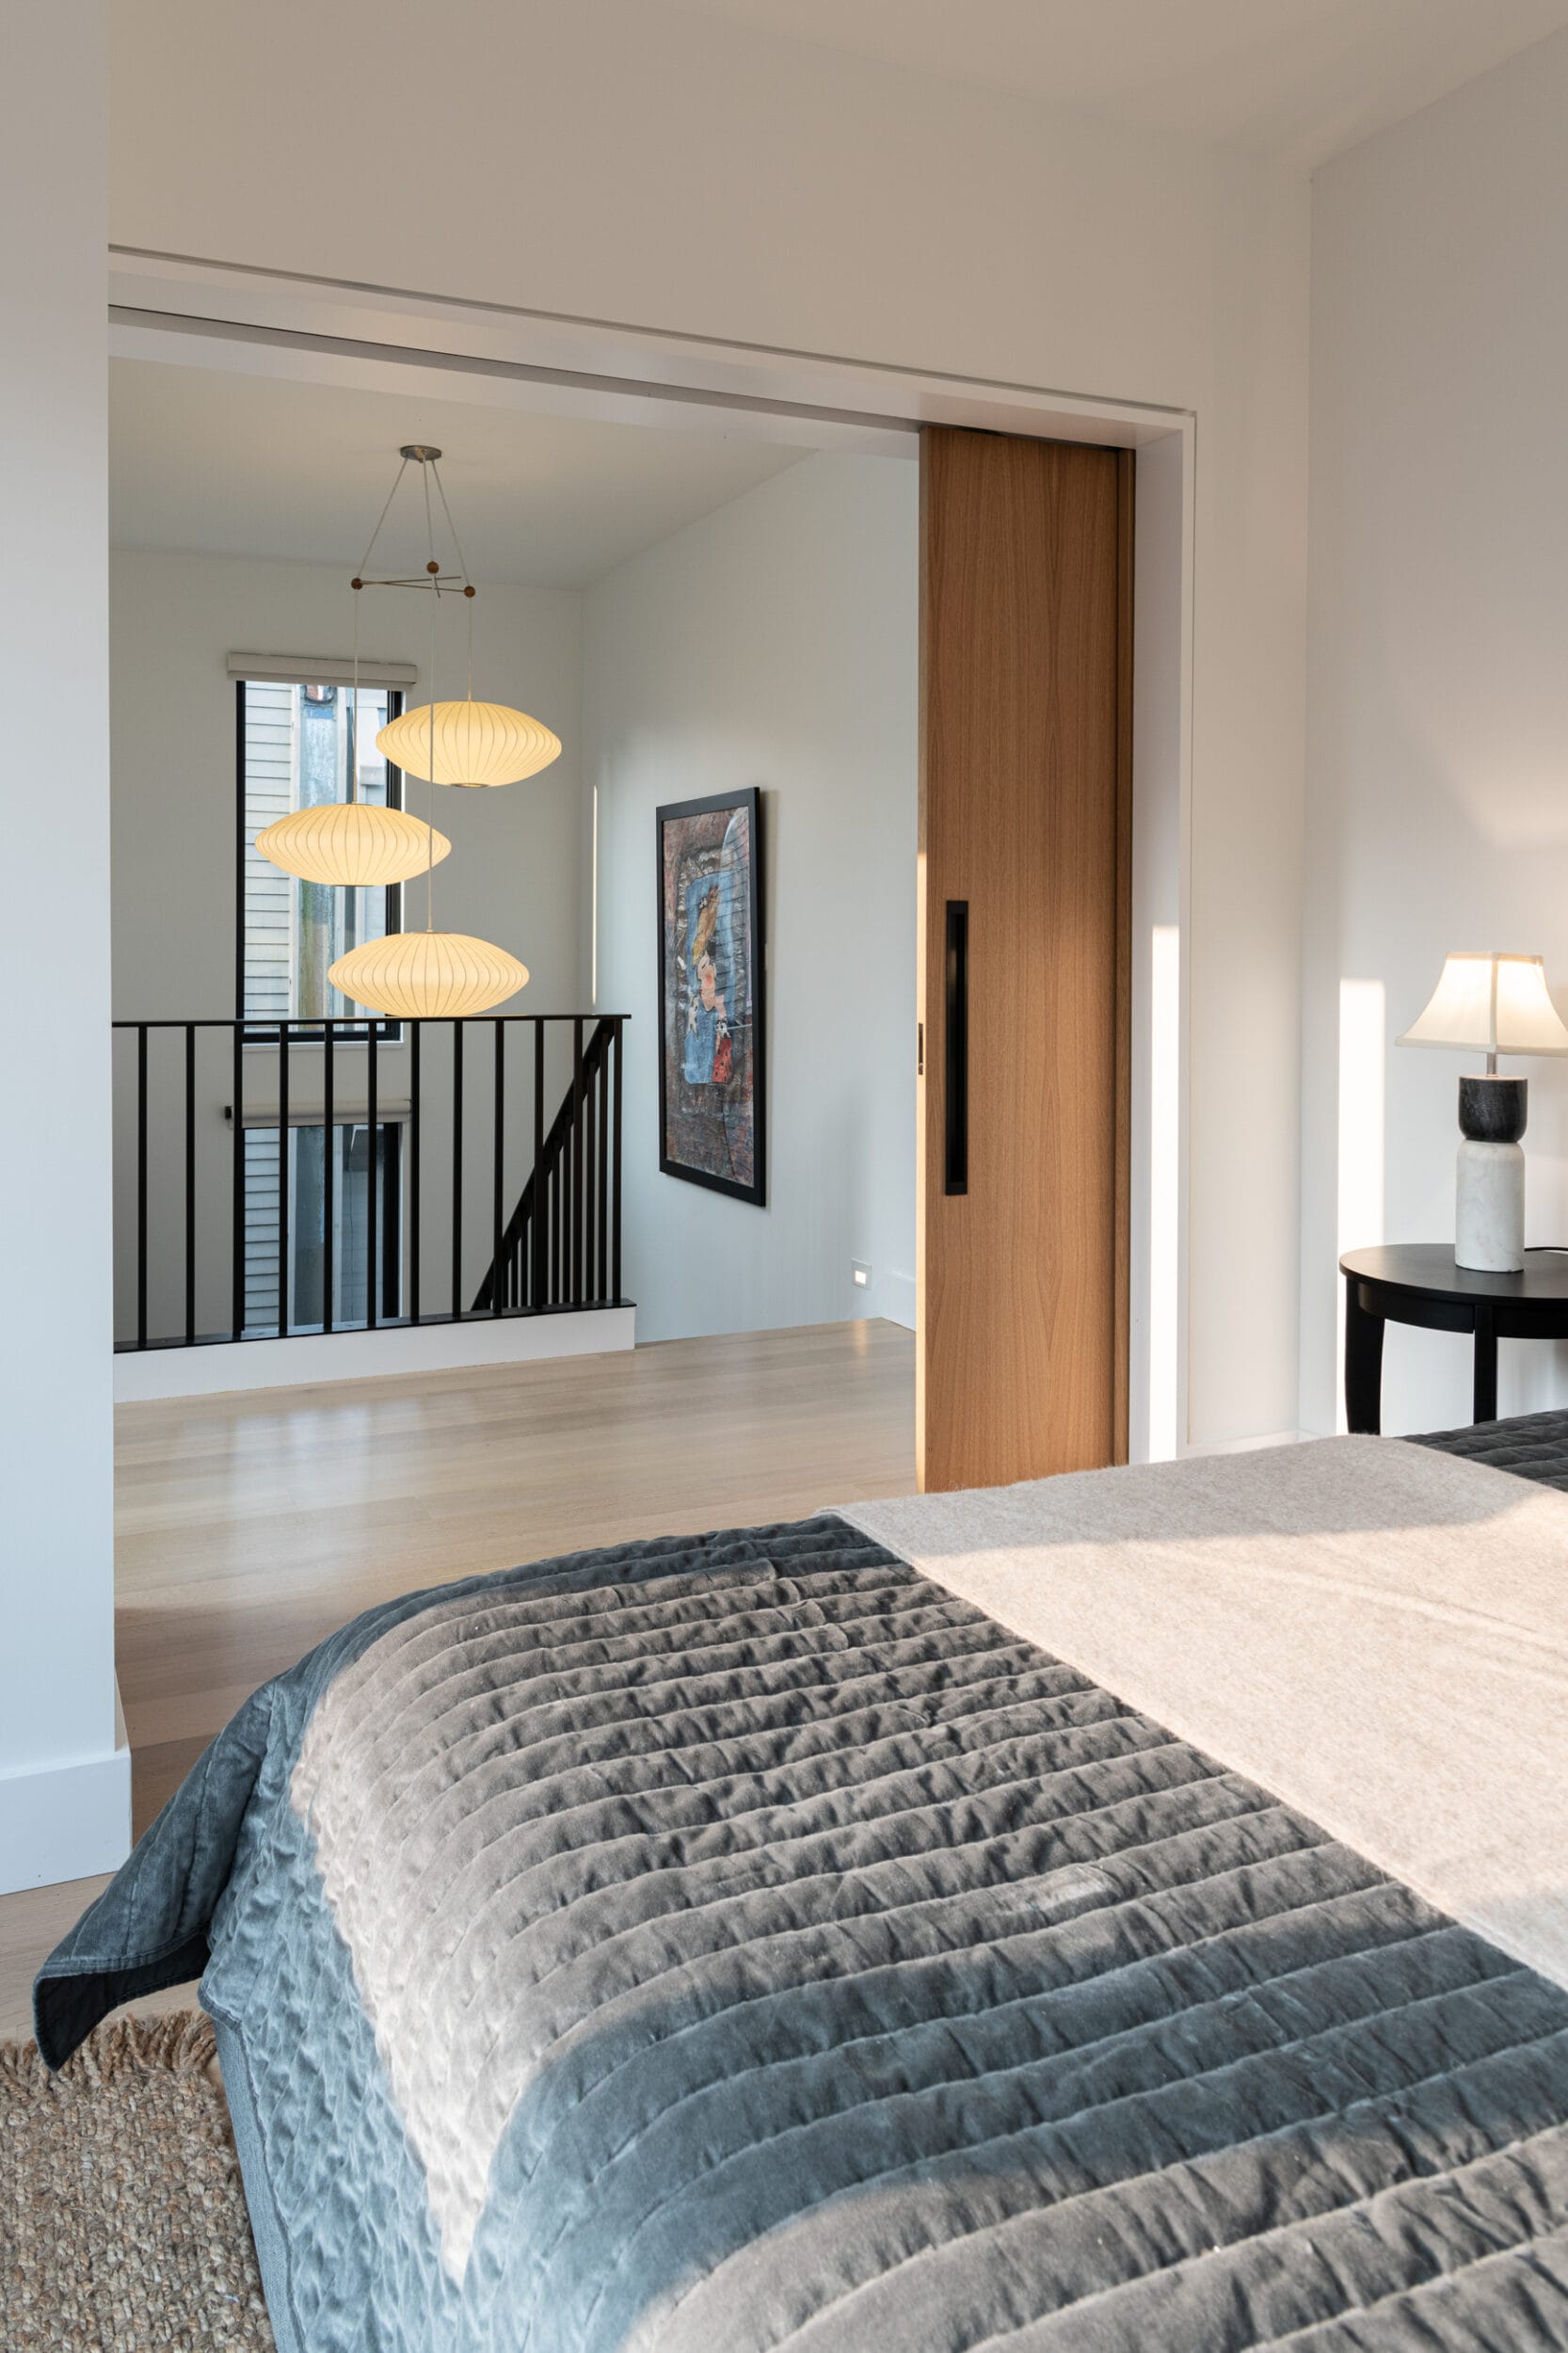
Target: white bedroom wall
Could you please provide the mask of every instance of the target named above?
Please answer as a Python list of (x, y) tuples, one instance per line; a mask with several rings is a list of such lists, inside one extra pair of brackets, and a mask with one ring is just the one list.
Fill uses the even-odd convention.
[[(1391, 1041), (1420, 1011), (1448, 949), (1496, 947), (1539, 952), (1568, 1012), (1568, 33), (1551, 40), (1331, 165), (1316, 180), (1313, 224), (1311, 669), (1304, 1028), (1303, 1420), (1312, 1430), (1333, 1430), (1337, 1407), (1336, 1259), (1341, 1244), (1452, 1238), (1457, 1055), (1395, 1049)], [(1384, 1429), (1439, 1428), (1470, 1418), (1468, 1341), (1389, 1326), (1384, 1367)], [(1568, 1243), (1568, 1064), (1538, 1061), (1511, 1065), (1530, 1080), (1527, 1240)], [(1568, 1353), (1539, 1342), (1503, 1343), (1498, 1378), (1503, 1413), (1568, 1400)]]
[(5, 1509), (0, 1560), (0, 1892), (112, 1868), (129, 1847), (129, 1753), (117, 1746), (114, 1682), (108, 1036), (108, 829), (106, 376), (104, 328), (107, 104), (104, 8), (88, 0), (9, 17), (0, 109), (0, 440), (6, 451), (6, 567), (0, 599), (8, 744), (4, 792), (8, 882), (8, 952), (16, 993), (0, 1050), (8, 1121), (0, 1169), (0, 1228), (7, 1251), (5, 1345), (0, 1359)]
[[(114, 1014), (129, 1020), (229, 1016), (234, 1011), (235, 688), (226, 670), (230, 650), (345, 657), (353, 646), (352, 595), (344, 568), (120, 549), (111, 561)], [(454, 848), (435, 874), (435, 922), (497, 942), (528, 964), (531, 981), (507, 1011), (566, 1013), (580, 1010), (580, 598), (573, 592), (489, 584), (474, 601), (474, 692), (521, 706), (563, 737), (563, 756), (537, 778), (491, 792), (438, 792), (435, 821)], [(223, 1112), (233, 1093), (226, 1039), (202, 1044), (198, 1068), (199, 1331), (228, 1328), (230, 1134)], [(183, 1107), (176, 1044), (150, 1048), (159, 1117), (152, 1124), (152, 1330), (180, 1329), (183, 1318)], [(424, 1235), (430, 1267), (446, 1264), (442, 1157), (450, 1128), (444, 1040), (437, 1040), (426, 1066)], [(413, 599), (366, 593), (361, 651), (427, 666), (428, 615)], [(134, 1045), (122, 1036), (116, 1052), (116, 1211), (123, 1237), (135, 1204)], [(476, 1287), (488, 1262), (491, 1205), (488, 1156), (472, 1146), (466, 1158), (465, 1289)], [(437, 689), (460, 688), (464, 616), (450, 617)], [(122, 1335), (134, 1329), (134, 1257), (122, 1248), (117, 1258), (117, 1321)], [(273, 1049), (252, 1049), (247, 1100), (276, 1099)], [(508, 1131), (521, 1168), (526, 1090), (508, 1090)], [(408, 1091), (402, 1054), (380, 1056), (381, 1096)], [(319, 1054), (291, 1056), (295, 1101), (318, 1079)], [(423, 885), (405, 891), (405, 924), (424, 922)], [(552, 1097), (567, 1084), (564, 1045), (550, 1065)], [(408, 806), (424, 817), (428, 787), (409, 779)], [(356, 1081), (340, 1064), (340, 1101)], [(488, 1118), (488, 1095), (469, 1112)]]
[[(130, 247), (803, 350), (1191, 408), (1196, 415), (1191, 914), (1190, 1435), (1205, 1441), (1287, 1429), (1298, 1418), (1300, 917), (1305, 572), (1306, 183), (1200, 144), (1066, 116), (993, 88), (894, 67), (636, 0), (468, 0), (461, 44), (484, 73), (442, 72), (444, 32), (408, 0), (276, 1), (267, 24), (278, 52), (312, 57), (309, 76), (256, 73), (252, 15), (208, 0), (146, 0), (117, 14), (113, 236)], [(421, 147), (439, 166), (434, 200), (428, 173), (368, 173), (341, 131), (342, 91), (352, 88), (362, 120), (403, 119), (412, 59), (427, 58), (418, 104)], [(238, 170), (235, 157), (286, 156), (286, 170)], [(527, 137), (515, 136), (518, 92), (530, 97)]]
[[(625, 1103), (625, 1288), (637, 1303), (641, 1340), (877, 1316), (914, 1321), (915, 891), (918, 681), (918, 467), (906, 459), (815, 455), (677, 534), (600, 581), (584, 597), (584, 776), (599, 792), (598, 977), (600, 1008), (630, 1013)], [(658, 805), (754, 785), (762, 791), (767, 942), (768, 1205), (760, 1209), (659, 1173), (655, 818)], [(852, 1259), (872, 1268), (870, 1289), (853, 1286)]]

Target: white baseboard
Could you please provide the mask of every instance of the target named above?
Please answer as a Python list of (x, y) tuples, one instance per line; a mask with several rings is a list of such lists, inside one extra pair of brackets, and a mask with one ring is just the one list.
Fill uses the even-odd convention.
[(875, 1276), (872, 1293), (877, 1312), (888, 1320), (912, 1331), (916, 1328), (916, 1284), (914, 1275), (888, 1271)]
[(472, 1319), (457, 1322), (117, 1353), (114, 1365), (114, 1395), (118, 1404), (294, 1385), (320, 1385), (376, 1377), (521, 1363), (630, 1350), (635, 1343), (635, 1309), (629, 1306)]
[(120, 1720), (117, 1746), (105, 1754), (0, 1775), (0, 1895), (114, 1871), (125, 1860), (131, 1849), (131, 1760)]

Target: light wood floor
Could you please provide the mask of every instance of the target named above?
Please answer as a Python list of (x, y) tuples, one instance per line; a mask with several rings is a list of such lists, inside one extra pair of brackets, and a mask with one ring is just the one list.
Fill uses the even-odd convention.
[[(799, 1516), (823, 1504), (909, 1491), (914, 1483), (913, 1335), (881, 1321), (665, 1343), (596, 1358), (119, 1408), (117, 1418), (117, 1659), (133, 1759), (135, 1828), (139, 1834), (207, 1743), (251, 1689), (370, 1604), (418, 1587), (623, 1539)], [(30, 2033), (29, 1982), (37, 1964), (105, 1881), (94, 1879), (0, 1898), (0, 2039)]]

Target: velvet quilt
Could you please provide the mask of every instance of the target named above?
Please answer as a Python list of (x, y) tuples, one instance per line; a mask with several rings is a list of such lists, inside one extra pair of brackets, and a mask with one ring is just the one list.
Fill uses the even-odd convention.
[(629, 1545), (412, 1596), (367, 1614), (248, 1701), (39, 1977), (40, 2044), (57, 2063), (113, 2003), (204, 1968), (280, 2353), (1048, 2353), (1568, 2346), (1568, 1994), (1438, 1913), (1287, 1806), (925, 1578), (832, 1514), (798, 1524)]

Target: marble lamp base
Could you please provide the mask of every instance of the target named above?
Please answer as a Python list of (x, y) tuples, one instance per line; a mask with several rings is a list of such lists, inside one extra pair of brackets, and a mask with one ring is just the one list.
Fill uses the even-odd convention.
[(1459, 1084), (1459, 1113), (1463, 1138), (1457, 1157), (1455, 1257), (1457, 1265), (1475, 1272), (1518, 1273), (1524, 1268), (1525, 1158), (1519, 1142), (1528, 1119), (1528, 1080), (1491, 1075), (1461, 1078)]

